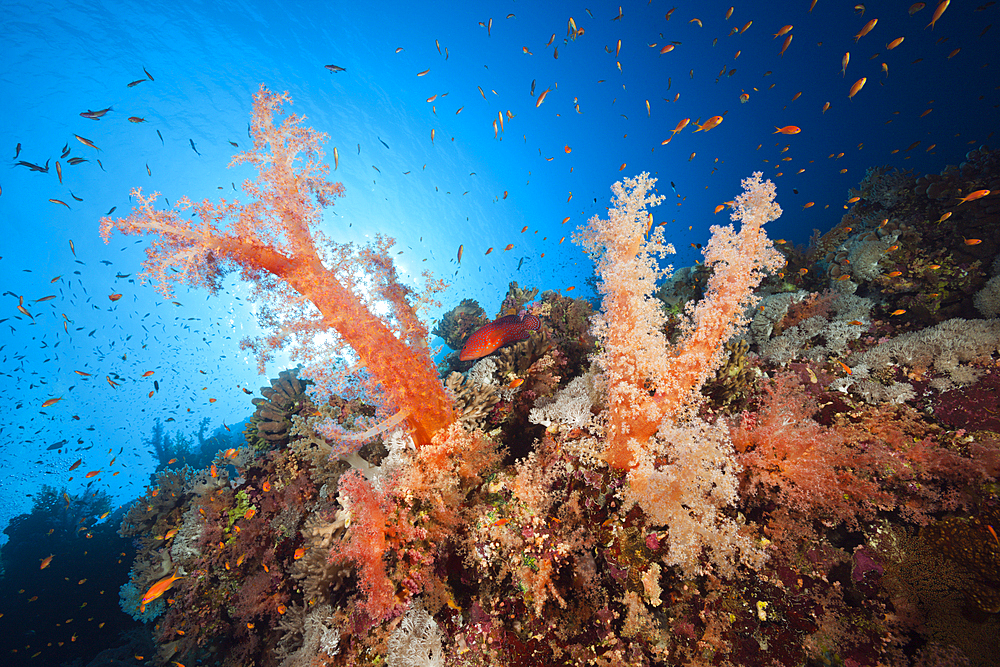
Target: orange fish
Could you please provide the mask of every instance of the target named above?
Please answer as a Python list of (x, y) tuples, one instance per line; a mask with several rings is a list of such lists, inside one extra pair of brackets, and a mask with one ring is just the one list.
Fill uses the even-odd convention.
[(982, 242), (981, 239), (968, 239), (963, 237), (965, 245), (969, 245), (970, 246), (979, 244)]
[(837, 359), (837, 363), (842, 367), (845, 372), (849, 375), (853, 374), (853, 373), (850, 367), (849, 367), (841, 361)]
[(811, 207), (815, 205), (815, 202), (807, 202), (807, 203), (803, 205), (803, 210), (804, 210)]
[(464, 250), (464, 244), (460, 244), (457, 254), (457, 261), (460, 265)]
[(118, 387), (119, 385), (120, 384), (116, 383), (110, 379), (110, 376), (106, 376), (106, 379), (109, 384), (114, 388)]
[(897, 38), (888, 44), (887, 45), (887, 50), (891, 50), (899, 46), (904, 40), (903, 36)]
[(485, 255), (489, 255), (493, 250), (493, 247), (490, 247), (485, 253)]
[(70, 208), (68, 204), (67, 203), (63, 201), (58, 199), (50, 198), (48, 201), (52, 202), (50, 203), (60, 204), (64, 206), (69, 209)]
[(855, 320), (852, 321), (846, 322), (851, 325), (863, 326), (863, 322)]
[(979, 190), (959, 199), (959, 205), (968, 201), (973, 201), (989, 195), (991, 191), (987, 189), (982, 189), (984, 190)]
[(256, 513), (256, 509), (252, 507), (248, 508), (244, 514), (244, 518), (248, 520), (252, 519), (255, 515)]
[(111, 294), (107, 297), (113, 302), (115, 302), (119, 300), (123, 295), (119, 293), (113, 293), (115, 294)]
[(262, 485), (262, 490), (265, 492), (270, 492), (271, 490), (271, 486), (269, 482), (268, 481), (264, 481)]
[(74, 470), (82, 464), (82, 459), (83, 458), (79, 459), (71, 465), (68, 471), (72, 471)]
[(849, 99), (856, 95), (864, 86), (866, 82), (866, 77), (863, 77), (853, 84), (850, 90), (848, 95)]
[(786, 34), (793, 29), (793, 25), (784, 25), (775, 35), (774, 33), (773, 39), (778, 37)]
[(889, 273), (886, 276), (892, 278), (897, 277), (902, 275), (902, 271), (893, 271)]
[(293, 555), (293, 559), (297, 560), (302, 558), (305, 554), (309, 547), (300, 547), (295, 550)]
[(846, 52), (842, 58), (842, 77), (846, 77), (846, 67), (848, 66), (850, 59), (850, 53)]
[(908, 12), (911, 16), (920, 11), (926, 6), (924, 2), (917, 2), (909, 7)]
[(210, 474), (213, 478), (218, 476), (218, 473), (217, 468), (215, 464), (212, 464), (210, 468)]
[(42, 560), (40, 565), (40, 569), (44, 569), (48, 567), (50, 564), (54, 556), (54, 554), (49, 556)]
[(942, 0), (938, 5), (932, 17), (931, 21), (925, 28), (929, 27), (933, 30), (936, 22), (941, 16), (950, 4), (950, 0)]
[(430, 71), (430, 69), (428, 69), (421, 72), (417, 73), (417, 76), (423, 76), (429, 73)]
[(536, 102), (536, 108), (540, 106), (542, 104), (550, 89), (547, 88), (547, 89), (540, 94)]
[(784, 52), (786, 51), (790, 44), (793, 38), (793, 34), (788, 34), (785, 39), (782, 46), (780, 51), (779, 56), (783, 57)]
[(514, 246), (513, 244), (509, 244), (504, 248), (504, 252), (511, 250)]
[(151, 371), (147, 371), (140, 376), (143, 378), (148, 377), (154, 374), (154, 371), (150, 370)]
[(44, 404), (40, 407), (45, 408), (49, 407), (62, 400), (62, 396), (58, 398), (51, 398), (42, 403)]
[(93, 148), (98, 151), (101, 150), (89, 140), (78, 135), (74, 134), (74, 135), (80, 142), (89, 147)]
[(703, 131), (708, 131), (719, 125), (723, 120), (723, 116), (713, 116), (707, 120), (704, 124), (700, 125), (695, 125), (699, 128), (694, 132)]
[(878, 21), (878, 19), (876, 18), (870, 20), (861, 30), (855, 37), (855, 42), (859, 42), (860, 38), (866, 35), (874, 28)]
[(98, 475), (103, 471), (100, 470), (94, 470), (96, 471), (91, 471), (86, 474), (84, 478), (92, 478)]
[(896, 316), (904, 314), (907, 311), (904, 309), (898, 309), (889, 314), (891, 315), (889, 316)]
[(508, 384), (508, 388), (512, 389), (516, 388), (520, 386), (524, 383), (524, 378), (516, 378)]
[(724, 204), (720, 204), (716, 206), (714, 210), (714, 214), (716, 214), (723, 210), (726, 206)]
[(781, 127), (781, 128), (776, 127), (776, 130), (773, 134), (781, 133), (786, 135), (797, 134), (801, 132), (800, 127), (788, 125), (790, 126)]
[(146, 605), (151, 602), (162, 596), (165, 592), (171, 588), (174, 582), (182, 577), (175, 572), (153, 584), (143, 597), (139, 609), (142, 613)]

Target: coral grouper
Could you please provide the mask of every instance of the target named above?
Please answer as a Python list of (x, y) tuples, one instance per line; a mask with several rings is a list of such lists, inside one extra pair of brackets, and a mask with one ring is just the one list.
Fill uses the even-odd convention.
[(525, 340), (529, 337), (529, 331), (536, 331), (540, 329), (540, 321), (538, 316), (521, 313), (504, 316), (480, 328), (471, 335), (460, 354), (460, 360), (464, 361), (478, 359), (486, 356), (509, 343)]

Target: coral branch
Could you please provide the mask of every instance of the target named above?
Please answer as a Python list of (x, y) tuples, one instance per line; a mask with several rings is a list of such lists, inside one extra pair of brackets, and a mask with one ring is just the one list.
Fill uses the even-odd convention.
[(653, 298), (657, 279), (669, 274), (670, 268), (660, 269), (656, 259), (674, 252), (672, 245), (665, 244), (661, 227), (657, 227), (647, 236), (653, 219), (645, 207), (659, 204), (663, 198), (649, 193), (656, 181), (645, 173), (612, 186), (615, 198), (607, 220), (594, 216), (575, 238), (593, 256), (602, 279), (599, 288), (604, 297), (603, 314), (596, 320), (595, 331), (605, 346), (598, 359), (609, 381), (609, 431), (605, 459), (614, 467), (625, 470), (633, 468), (647, 441), (656, 433), (664, 419), (691, 404), (699, 388), (721, 363), (723, 344), (745, 324), (743, 311), (752, 301), (752, 290), (759, 284), (765, 270), (777, 270), (784, 262), (762, 230), (762, 225), (780, 215), (771, 181), (761, 182), (759, 173), (743, 181), (744, 194), (737, 198), (732, 219), (743, 221), (739, 234), (730, 226), (712, 228), (713, 235), (704, 253), (706, 265), (714, 269), (703, 299), (697, 306), (689, 304), (678, 342), (669, 345), (663, 332), (666, 320), (658, 301)]
[[(230, 166), (246, 163), (256, 166), (259, 176), (242, 184), (250, 202), (192, 203), (185, 198), (171, 211), (155, 210), (156, 193), (148, 197), (134, 189), (139, 205), (127, 219), (102, 218), (101, 235), (107, 243), (112, 232), (155, 235), (147, 250), (143, 277), (156, 283), (161, 295), (170, 296), (174, 282), (217, 291), (225, 271), (239, 268), (242, 278), (253, 285), (253, 298), (262, 304), (261, 325), (273, 332), (264, 339), (243, 343), (257, 352), (261, 368), (276, 350), (291, 344), (293, 357), (305, 363), (304, 375), (314, 378), (319, 395), (331, 393), (349, 380), (347, 370), (331, 371), (340, 346), (317, 341), (316, 333), (336, 331), (340, 342), (352, 347), (365, 371), (350, 380), (378, 401), (384, 416), (406, 411), (412, 436), (418, 445), (429, 443), (434, 434), (455, 421), (454, 411), (440, 382), (426, 344), (427, 331), (416, 315), (416, 306), (444, 286), (425, 275), (426, 293), (411, 304), (411, 290), (400, 284), (388, 253), (393, 241), (378, 235), (373, 245), (359, 250), (329, 240), (318, 231), (323, 209), (344, 193), (342, 184), (328, 181), (321, 146), (326, 136), (302, 125), (303, 119), (291, 114), (277, 125), (283, 102), (292, 102), (287, 94), (277, 95), (262, 87), (254, 97), (252, 149), (234, 157)], [(362, 274), (373, 279), (375, 295), (390, 304), (392, 321), (380, 320), (359, 294), (357, 282)], [(193, 208), (199, 221), (183, 220), (177, 212)]]

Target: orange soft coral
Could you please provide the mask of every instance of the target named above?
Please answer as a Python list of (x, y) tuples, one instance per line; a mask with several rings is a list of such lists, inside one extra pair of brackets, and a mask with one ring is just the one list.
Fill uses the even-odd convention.
[[(253, 285), (253, 296), (265, 306), (262, 324), (274, 333), (262, 340), (243, 343), (258, 353), (261, 367), (274, 351), (291, 343), (293, 356), (306, 364), (304, 374), (316, 379), (319, 392), (331, 392), (348, 377), (347, 371), (331, 371), (339, 347), (316, 342), (330, 338), (316, 334), (335, 332), (359, 356), (362, 375), (354, 378), (370, 395), (381, 399), (383, 415), (408, 412), (407, 422), (417, 445), (429, 443), (434, 434), (456, 421), (453, 410), (437, 374), (426, 344), (427, 331), (416, 315), (410, 291), (399, 283), (388, 252), (393, 241), (379, 236), (372, 246), (359, 250), (326, 238), (318, 229), (323, 209), (343, 194), (343, 185), (327, 180), (321, 145), (326, 136), (302, 125), (302, 118), (292, 115), (276, 124), (283, 102), (292, 102), (287, 94), (277, 95), (262, 87), (254, 96), (251, 150), (234, 157), (230, 165), (249, 163), (258, 169), (258, 177), (242, 184), (250, 202), (206, 201), (195, 205), (184, 197), (175, 210), (155, 210), (156, 193), (146, 198), (138, 189), (132, 192), (140, 204), (128, 218), (101, 220), (101, 234), (107, 243), (113, 228), (125, 234), (156, 234), (147, 251), (144, 276), (156, 282), (161, 293), (170, 295), (172, 281), (217, 291), (224, 270), (238, 268), (242, 278)], [(378, 318), (359, 295), (358, 276), (371, 279), (373, 291), (391, 306), (392, 321)], [(186, 220), (177, 213), (193, 207), (198, 219)], [(428, 281), (425, 300), (443, 284)]]

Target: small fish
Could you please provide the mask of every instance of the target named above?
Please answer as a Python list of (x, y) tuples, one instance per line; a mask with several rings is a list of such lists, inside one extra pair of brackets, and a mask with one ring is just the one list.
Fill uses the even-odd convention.
[(142, 613), (146, 605), (160, 597), (168, 590), (172, 587), (174, 582), (183, 577), (174, 572), (174, 573), (160, 580), (153, 584), (143, 597), (139, 609)]
[(69, 467), (68, 471), (72, 471), (74, 470), (82, 464), (82, 459), (83, 458), (79, 459), (75, 462)]
[(162, 135), (158, 129), (156, 131), (158, 136), (161, 140), (161, 145), (165, 144), (164, 143), (164, 141)]
[(793, 29), (793, 25), (785, 25), (776, 33), (774, 34), (773, 39), (786, 34)]
[(464, 250), (464, 244), (460, 244), (457, 254), (457, 261), (460, 265), (461, 262)]
[(94, 470), (96, 471), (91, 471), (86, 474), (84, 478), (92, 478), (98, 475), (103, 471), (100, 470)]
[(853, 374), (853, 370), (841, 361), (837, 359), (837, 362), (849, 376)]
[(293, 559), (296, 560), (301, 559), (305, 554), (309, 547), (299, 547), (294, 551), (293, 555)]
[(917, 2), (909, 7), (908, 12), (911, 16), (925, 8), (925, 3), (921, 2)]
[(85, 158), (79, 157), (72, 157), (67, 160), (68, 164), (75, 166), (76, 165), (89, 161)]
[(417, 73), (417, 76), (424, 76), (430, 72), (430, 69), (428, 69)]
[(56, 161), (55, 165), (58, 178), (60, 184), (62, 184), (62, 170), (61, 165), (59, 161)]
[(713, 116), (707, 120), (704, 124), (698, 125), (695, 123), (698, 128), (695, 132), (704, 131), (708, 131), (719, 125), (723, 120), (723, 116)]
[(786, 51), (792, 41), (793, 37), (793, 34), (788, 34), (785, 39), (782, 46), (780, 51), (779, 56), (783, 57), (784, 52)]
[(96, 120), (101, 120), (99, 119), (114, 108), (109, 107), (108, 108), (96, 111), (89, 110), (85, 112), (81, 112), (79, 115), (85, 118)]
[(346, 69), (342, 67), (335, 65), (325, 65), (325, 68), (329, 70), (332, 73), (334, 73), (346, 71)]
[(858, 93), (864, 86), (867, 80), (866, 77), (863, 77), (853, 84), (849, 92), (848, 98), (850, 99)]
[(142, 78), (144, 79), (134, 80), (127, 84), (127, 87), (131, 88), (136, 86), (146, 81), (148, 79)]
[(876, 18), (870, 20), (861, 30), (855, 37), (855, 42), (859, 42), (860, 38), (866, 35), (874, 28), (878, 21), (878, 19)]
[(889, 273), (888, 272), (887, 277), (891, 278), (898, 277), (902, 275), (902, 271), (893, 271)]
[(933, 30), (937, 20), (938, 20), (950, 4), (950, 0), (942, 0), (938, 5), (932, 17), (931, 21), (925, 28), (929, 27)]
[(194, 141), (193, 143), (193, 139), (189, 139), (190, 144), (195, 153), (201, 156), (200, 152), (198, 152), (196, 146)]
[(987, 189), (984, 189), (973, 192), (968, 195), (964, 197), (959, 198), (959, 205), (968, 201), (973, 201), (989, 195), (991, 191)]
[(82, 143), (87, 146), (93, 148), (98, 151), (101, 151), (98, 147), (89, 140), (79, 135), (74, 134), (74, 137), (78, 139)]
[(796, 126), (789, 125), (781, 128), (776, 127), (776, 132), (772, 133), (775, 134), (780, 133), (786, 135), (797, 134), (801, 132), (800, 128)]
[(509, 244), (504, 248), (504, 252), (511, 250), (515, 247), (514, 246), (513, 244)]
[(54, 556), (54, 554), (42, 559), (40, 566), (40, 569), (46, 569), (50, 564)]
[(541, 93), (536, 101), (536, 108), (540, 106), (544, 102), (545, 98), (550, 91), (548, 87), (546, 90)]
[(57, 398), (51, 398), (43, 402), (41, 408), (46, 408), (51, 406), (62, 400), (62, 396)]
[(980, 244), (983, 241), (980, 239), (972, 239), (964, 238), (963, 236), (964, 244), (969, 246), (976, 245)]
[(899, 46), (904, 40), (903, 36), (897, 38), (888, 44), (887, 45), (887, 50), (891, 50)]
[(143, 67), (144, 74), (147, 76), (150, 81), (154, 81), (154, 79), (150, 73)]
[(337, 147), (334, 147), (335, 171), (339, 166), (339, 153)]
[(889, 316), (898, 316), (904, 314), (905, 314), (906, 310), (904, 309), (898, 309), (889, 314), (891, 315)]
[(63, 201), (58, 199), (50, 198), (48, 201), (53, 203), (62, 205), (69, 209), (70, 207), (67, 203)]
[(123, 295), (120, 293), (113, 293), (108, 296), (109, 300), (113, 302), (115, 302), (119, 300)]
[(146, 122), (144, 118), (134, 116), (128, 118), (128, 121), (134, 123), (139, 123)]

